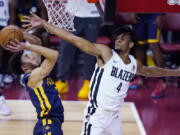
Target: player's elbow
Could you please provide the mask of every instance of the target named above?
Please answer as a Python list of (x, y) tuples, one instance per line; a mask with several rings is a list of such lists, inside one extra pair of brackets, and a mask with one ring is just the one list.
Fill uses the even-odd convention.
[(51, 61), (57, 61), (57, 60), (59, 56), (59, 52), (54, 50), (53, 49), (53, 54), (52, 52), (51, 57), (49, 57)]
[(57, 60), (59, 56), (59, 52), (57, 51), (55, 51), (54, 58), (56, 60)]

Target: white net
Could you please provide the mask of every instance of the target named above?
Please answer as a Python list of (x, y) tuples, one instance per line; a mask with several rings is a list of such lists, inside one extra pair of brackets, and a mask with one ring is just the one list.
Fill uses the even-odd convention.
[[(48, 22), (53, 25), (60, 28), (70, 31), (75, 31), (73, 20), (74, 20), (74, 15), (78, 8), (77, 4), (77, 2), (78, 0), (77, 1), (71, 0), (69, 0), (67, 3), (67, 0), (42, 0), (47, 10), (48, 16)], [(69, 2), (70, 4), (75, 6), (67, 6)], [(76, 2), (76, 3), (71, 3), (73, 2)]]

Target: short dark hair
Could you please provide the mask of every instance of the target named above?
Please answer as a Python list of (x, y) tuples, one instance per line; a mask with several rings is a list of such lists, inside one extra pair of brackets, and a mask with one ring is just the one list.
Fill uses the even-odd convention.
[(124, 34), (126, 34), (130, 36), (131, 41), (135, 43), (136, 41), (133, 30), (131, 30), (133, 29), (128, 26), (121, 26), (123, 27), (119, 27), (114, 30), (112, 36), (113, 41), (114, 43), (116, 39), (119, 35)]
[(23, 51), (21, 51), (16, 53), (10, 58), (9, 65), (10, 71), (14, 74), (19, 75), (24, 73), (23, 69), (22, 71), (21, 64), (22, 64), (21, 61), (21, 57), (23, 53)]

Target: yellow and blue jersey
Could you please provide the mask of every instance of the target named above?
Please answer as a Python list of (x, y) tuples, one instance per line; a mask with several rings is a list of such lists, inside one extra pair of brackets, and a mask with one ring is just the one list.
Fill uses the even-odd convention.
[(36, 109), (37, 115), (38, 115), (38, 119), (49, 118), (55, 118), (60, 120), (60, 122), (63, 122), (64, 120), (64, 113), (63, 115), (64, 110), (63, 106), (61, 102), (61, 100), (59, 96), (58, 91), (57, 91), (53, 80), (49, 77), (44, 78), (42, 85), (37, 88), (35, 88), (33, 89), (27, 86), (28, 79), (30, 75), (31, 74), (25, 74), (22, 79), (22, 83), (25, 85), (26, 89), (28, 92), (32, 103)]

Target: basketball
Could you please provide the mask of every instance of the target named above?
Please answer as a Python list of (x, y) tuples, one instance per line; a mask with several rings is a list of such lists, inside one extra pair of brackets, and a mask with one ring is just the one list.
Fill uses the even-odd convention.
[(0, 45), (4, 48), (8, 45), (10, 41), (12, 41), (16, 39), (20, 41), (21, 43), (23, 40), (23, 34), (22, 30), (15, 26), (11, 25), (4, 27), (0, 32)]

